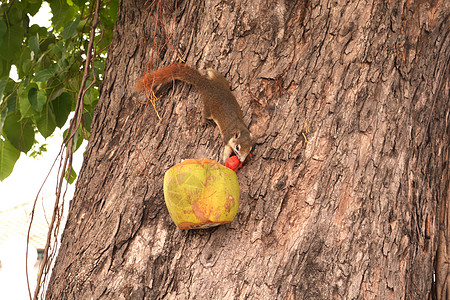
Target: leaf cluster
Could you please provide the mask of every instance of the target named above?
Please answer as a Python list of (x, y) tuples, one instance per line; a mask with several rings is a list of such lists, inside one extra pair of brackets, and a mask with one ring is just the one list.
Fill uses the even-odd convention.
[[(92, 20), (94, 3), (82, 0), (47, 0), (52, 13), (51, 26), (47, 28), (34, 24), (30, 26), (30, 16), (34, 16), (43, 4), (43, 0), (7, 0), (0, 5), (0, 174), (0, 181), (9, 176), (21, 152), (32, 156), (46, 148), (37, 142), (36, 135), (40, 135), (47, 139), (57, 127), (63, 128), (70, 114), (74, 110), (81, 82)], [(97, 103), (99, 87), (104, 69), (107, 49), (112, 39), (112, 29), (116, 21), (117, 7), (117, 0), (113, 0), (102, 4), (99, 15), (101, 26), (95, 37), (96, 50), (94, 54), (94, 60), (90, 62), (91, 70), (88, 85), (94, 81), (94, 85), (85, 93), (82, 124), (77, 132), (76, 148), (88, 138), (94, 109)], [(13, 80), (10, 75), (12, 65), (17, 68), (18, 81)]]

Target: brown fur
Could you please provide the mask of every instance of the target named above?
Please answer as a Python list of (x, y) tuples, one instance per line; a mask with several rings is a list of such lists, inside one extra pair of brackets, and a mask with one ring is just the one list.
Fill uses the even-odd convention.
[(176, 63), (146, 74), (146, 75), (139, 79), (135, 87), (137, 91), (142, 91), (146, 89), (150, 89), (157, 86), (177, 79), (186, 82), (195, 86), (201, 94), (201, 98), (203, 102), (203, 115), (204, 119), (212, 119), (218, 126), (225, 144), (223, 160), (229, 157), (234, 150), (240, 160), (244, 161), (253, 146), (253, 141), (250, 133), (243, 120), (243, 116), (240, 107), (230, 89), (228, 81), (221, 74), (214, 70), (208, 69), (208, 75), (204, 76), (197, 70), (184, 64)]

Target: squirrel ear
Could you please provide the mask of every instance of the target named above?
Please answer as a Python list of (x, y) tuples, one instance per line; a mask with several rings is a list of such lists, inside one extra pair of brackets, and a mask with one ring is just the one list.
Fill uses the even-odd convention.
[(240, 131), (238, 131), (240, 130), (236, 131), (234, 135), (234, 139), (238, 139), (240, 136)]

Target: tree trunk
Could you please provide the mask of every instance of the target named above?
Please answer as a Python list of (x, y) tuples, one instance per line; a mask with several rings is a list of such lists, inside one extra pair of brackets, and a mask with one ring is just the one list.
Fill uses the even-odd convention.
[[(89, 143), (47, 293), (47, 299), (297, 299), (423, 299), (431, 297), (438, 241), (441, 202), (448, 206), (450, 117), (449, 90), (450, 30), (448, 1), (375, 1), (348, 3), (321, 1), (138, 1), (122, 0)], [(133, 87), (139, 77), (144, 75), (148, 61), (153, 61), (152, 69), (163, 67), (180, 59), (203, 72), (208, 67), (214, 67), (229, 80), (256, 142), (253, 159), (238, 172), (241, 194), (241, 205), (236, 219), (230, 224), (203, 230), (180, 231), (172, 222), (164, 204), (163, 177), (166, 170), (183, 159), (205, 157), (219, 160), (223, 146), (217, 127), (201, 128), (201, 104), (197, 90), (179, 81), (160, 89), (156, 105), (161, 121), (143, 95), (133, 96)]]

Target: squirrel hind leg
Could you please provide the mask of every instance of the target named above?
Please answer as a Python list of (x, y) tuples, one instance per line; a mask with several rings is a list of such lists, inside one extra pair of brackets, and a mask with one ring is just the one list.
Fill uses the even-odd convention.
[(202, 126), (207, 127), (209, 125), (214, 125), (214, 123), (213, 119), (211, 119), (205, 118), (203, 115), (202, 120)]
[(202, 113), (203, 125), (205, 126), (211, 123), (213, 120), (210, 110), (207, 104), (203, 100), (203, 109)]
[(206, 127), (209, 125), (214, 125), (215, 122), (214, 121), (212, 118), (206, 118), (203, 114), (202, 117), (202, 124), (205, 128)]

